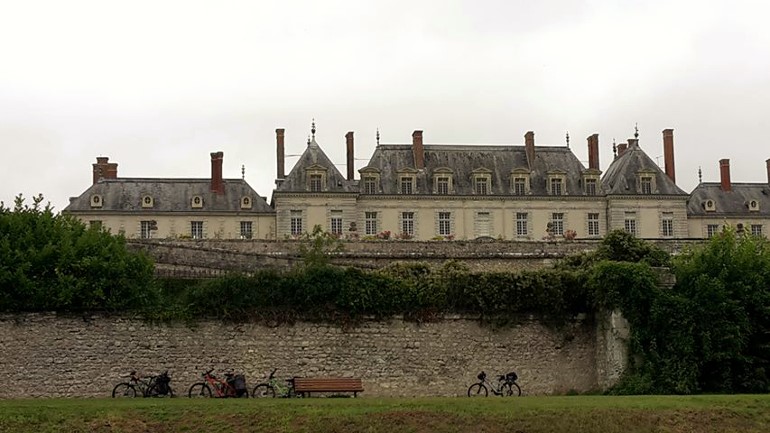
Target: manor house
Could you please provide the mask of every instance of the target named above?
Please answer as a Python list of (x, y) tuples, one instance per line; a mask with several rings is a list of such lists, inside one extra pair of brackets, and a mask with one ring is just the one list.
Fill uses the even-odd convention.
[(613, 147), (614, 160), (603, 172), (599, 165), (599, 134), (588, 136), (588, 168), (582, 164), (568, 146), (537, 146), (532, 130), (524, 135), (524, 145), (448, 145), (423, 143), (423, 131), (413, 131), (411, 144), (377, 144), (366, 166), (354, 171), (354, 132), (345, 134), (347, 166), (343, 176), (316, 141), (314, 124), (305, 150), (286, 175), (284, 129), (276, 129), (277, 177), (270, 203), (243, 180), (222, 178), (223, 152), (211, 153), (211, 175), (204, 179), (118, 178), (117, 164), (101, 156), (93, 166), (93, 184), (79, 196), (71, 198), (65, 211), (89, 223), (132, 238), (161, 238), (280, 239), (299, 236), (318, 225), (333, 234), (350, 239), (391, 238), (425, 240), (447, 240), (498, 239), (526, 241), (543, 239), (602, 238), (609, 230), (622, 229), (646, 239), (677, 239), (708, 238), (728, 224), (752, 234), (766, 236), (770, 217), (770, 158), (767, 162), (768, 180), (760, 183), (731, 183), (729, 159), (720, 160), (720, 183), (701, 182), (690, 194), (676, 185), (673, 129), (662, 131), (664, 166), (662, 170), (647, 154), (636, 137)]

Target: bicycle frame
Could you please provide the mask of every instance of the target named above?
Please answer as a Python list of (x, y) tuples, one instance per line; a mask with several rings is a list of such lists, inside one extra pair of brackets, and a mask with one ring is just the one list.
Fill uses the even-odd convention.
[(203, 374), (205, 382), (213, 389), (216, 394), (215, 398), (216, 397), (237, 397), (237, 393), (234, 387), (225, 381), (218, 378), (210, 373), (214, 370), (210, 370)]

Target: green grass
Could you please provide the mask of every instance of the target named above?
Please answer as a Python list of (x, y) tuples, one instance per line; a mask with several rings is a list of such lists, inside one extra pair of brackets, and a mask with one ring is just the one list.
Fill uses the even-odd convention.
[(69, 433), (88, 432), (120, 433), (157, 432), (396, 432), (519, 432), (523, 433), (558, 432), (646, 433), (653, 432), (770, 432), (770, 395), (741, 395), (737, 396), (655, 396), (613, 397), (603, 396), (539, 397), (470, 399), (466, 398), (332, 399), (317, 398), (309, 399), (230, 400), (146, 399), (118, 400), (100, 399), (0, 400), (0, 432), (65, 432)]

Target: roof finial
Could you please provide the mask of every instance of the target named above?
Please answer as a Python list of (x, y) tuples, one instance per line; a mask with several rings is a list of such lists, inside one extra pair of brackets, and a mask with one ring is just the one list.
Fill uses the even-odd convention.
[(380, 135), (379, 128), (377, 128), (376, 131), (376, 145), (379, 146), (380, 142)]
[(616, 142), (614, 137), (613, 140), (613, 146), (612, 144), (613, 153), (614, 157), (617, 157), (617, 147)]
[(308, 134), (307, 145), (310, 146), (311, 142), (311, 136), (309, 135)]
[(638, 127), (638, 123), (635, 123), (635, 130), (634, 136), (638, 141), (639, 132)]
[(242, 164), (241, 171), (242, 175), (242, 179), (245, 179), (245, 165)]
[(314, 139), (315, 134), (316, 132), (316, 128), (314, 118), (312, 119), (311, 128), (312, 138)]
[(569, 138), (569, 133), (567, 130), (566, 135), (566, 144), (569, 149), (570, 136)]
[(700, 166), (699, 165), (698, 172), (699, 184), (702, 183), (702, 171)]

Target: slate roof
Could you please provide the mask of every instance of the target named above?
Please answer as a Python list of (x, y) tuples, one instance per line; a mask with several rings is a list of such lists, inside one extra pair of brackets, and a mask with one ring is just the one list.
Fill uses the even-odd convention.
[[(692, 192), (687, 207), (687, 216), (755, 216), (759, 218), (770, 218), (770, 186), (766, 183), (732, 183), (732, 191), (723, 191), (719, 182), (713, 183), (700, 183)], [(714, 200), (715, 211), (706, 211), (704, 203), (708, 200)], [(748, 205), (753, 200), (759, 201), (759, 211), (750, 211)]]
[[(133, 178), (118, 178), (116, 179), (101, 179), (78, 197), (71, 200), (63, 212), (122, 212), (143, 211), (155, 213), (164, 212), (208, 212), (273, 213), (274, 211), (260, 195), (243, 179), (224, 179), (224, 194), (217, 194), (211, 191), (211, 179)], [(95, 194), (102, 195), (102, 208), (92, 208), (90, 199)], [(154, 206), (150, 209), (141, 208), (142, 198), (148, 195), (153, 198)], [(191, 208), (191, 199), (197, 195), (203, 198), (203, 208)], [(252, 209), (241, 209), (240, 201), (245, 195), (252, 199)]]
[(327, 172), (326, 180), (327, 184), (323, 192), (357, 192), (357, 182), (347, 180), (323, 151), (313, 137), (295, 165), (282, 182), (277, 185), (275, 191), (280, 192), (307, 192), (307, 188), (306, 169), (316, 165), (325, 168)]
[[(425, 169), (417, 174), (416, 194), (430, 194), (433, 188), (432, 181), (434, 172), (442, 167), (452, 169), (452, 178), (455, 195), (474, 195), (473, 176), (474, 170), (481, 169), (490, 170), (492, 176), (491, 195), (512, 195), (510, 180), (512, 170), (519, 169), (529, 171), (524, 145), (424, 145), (424, 163)], [(544, 146), (535, 146), (535, 159), (530, 176), (531, 195), (547, 195), (546, 184), (549, 171), (561, 171), (566, 174), (566, 195), (582, 195), (582, 173), (586, 169), (568, 147)], [(398, 170), (415, 168), (412, 144), (383, 144), (376, 148), (366, 168), (372, 168), (380, 170), (380, 184), (383, 194), (398, 194)]]
[(602, 179), (602, 188), (607, 195), (642, 195), (649, 196), (649, 194), (643, 194), (638, 190), (636, 185), (638, 172), (643, 171), (649, 172), (655, 179), (656, 190), (651, 195), (687, 195), (687, 193), (677, 186), (653, 160), (642, 150), (637, 142), (628, 146), (624, 153), (614, 160), (606, 170)]

